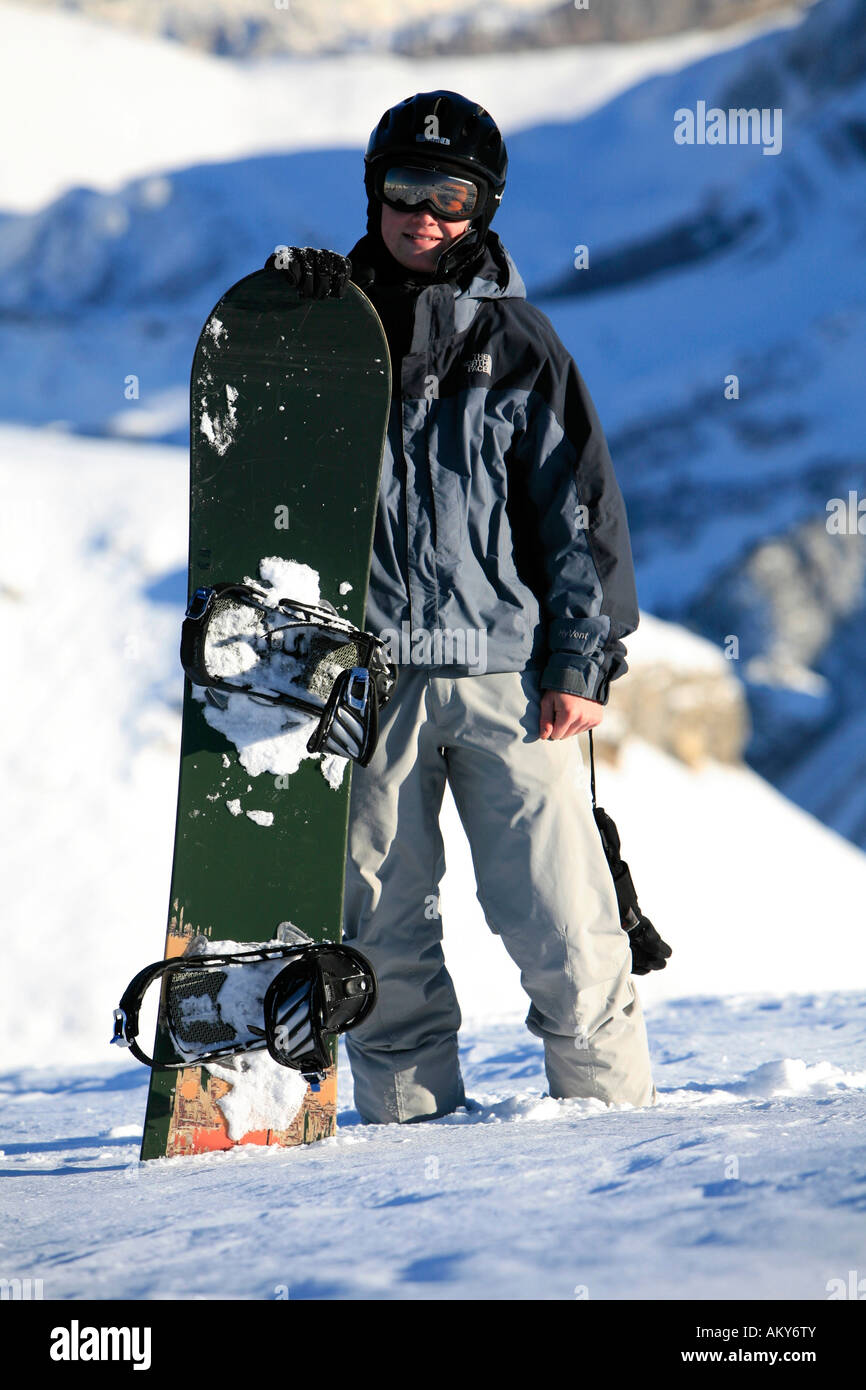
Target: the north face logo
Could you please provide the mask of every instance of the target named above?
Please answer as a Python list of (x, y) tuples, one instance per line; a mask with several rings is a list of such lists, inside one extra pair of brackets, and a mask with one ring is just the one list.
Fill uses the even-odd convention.
[(463, 364), (467, 373), (475, 373), (487, 375), (492, 375), (492, 356), (489, 354), (477, 354), (467, 359)]

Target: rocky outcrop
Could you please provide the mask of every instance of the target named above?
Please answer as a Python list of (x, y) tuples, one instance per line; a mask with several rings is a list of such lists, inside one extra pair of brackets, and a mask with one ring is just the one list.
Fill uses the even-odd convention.
[(627, 42), (699, 28), (721, 27), (780, 8), (779, 0), (585, 0), (563, 0), (500, 0), (485, 6), (469, 6), (465, 0), (327, 0), (275, 0), (268, 6), (257, 0), (30, 0), (31, 5), (70, 10), (140, 33), (168, 38), (217, 54), (244, 57), (289, 54), (333, 53), (363, 49), (391, 50), (415, 57), (455, 54), (471, 54), (600, 42)]
[(558, 47), (579, 44), (633, 42), (672, 35), (688, 30), (720, 28), (780, 9), (778, 0), (586, 0), (585, 5), (574, 0), (540, 9), (533, 8), (517, 14), (504, 11), (490, 13), (486, 8), (445, 21), (420, 20), (395, 32), (393, 48), (414, 57), (457, 53), (480, 54), (490, 51)]
[(643, 613), (639, 629), (626, 640), (629, 672), (612, 684), (603, 720), (593, 736), (598, 758), (616, 761), (622, 743), (629, 737), (637, 737), (656, 746), (694, 769), (710, 761), (732, 764), (741, 764), (750, 728), (744, 689), (734, 673), (732, 663), (719, 648), (681, 627)]

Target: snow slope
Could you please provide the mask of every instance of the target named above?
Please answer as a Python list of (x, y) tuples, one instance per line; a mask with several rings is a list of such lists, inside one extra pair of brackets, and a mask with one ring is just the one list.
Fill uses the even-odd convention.
[[(742, 770), (687, 771), (647, 747), (629, 746), (620, 769), (599, 768), (601, 798), (619, 821), (644, 904), (676, 949), (665, 974), (641, 983), (661, 1104), (654, 1112), (607, 1112), (597, 1104), (546, 1099), (540, 1045), (521, 1024), (526, 1005), (514, 969), (480, 919), (466, 846), (449, 800), (444, 826), (448, 867), (442, 898), (446, 954), (466, 1014), (461, 1059), (473, 1109), (410, 1130), (359, 1125), (343, 1054), (338, 1137), (305, 1152), (252, 1151), (138, 1165), (147, 1071), (108, 1051), (111, 1011), (133, 970), (161, 953), (170, 865), (181, 687), (175, 647), (184, 594), (186, 467), (183, 451), (7, 428), (1, 431), (4, 509), (0, 602), (7, 669), (24, 674), (2, 726), (4, 887), (3, 992), (0, 1002), (0, 1176), (17, 1179), (0, 1184), (4, 1278), (42, 1278), (46, 1299), (440, 1299), (827, 1298), (827, 1282), (862, 1266), (862, 1132), (866, 1060), (862, 954), (850, 908), (866, 889), (865, 858)], [(648, 624), (642, 658), (670, 645), (664, 624)], [(797, 878), (766, 873), (772, 861), (802, 866)], [(346, 1261), (347, 1241), (367, 1257)]]
[[(735, 634), (754, 727), (749, 762), (788, 795), (859, 844), (866, 845), (866, 742), (864, 738), (862, 629), (866, 606), (866, 540), (861, 529), (834, 536), (826, 528), (830, 499), (866, 496), (862, 441), (866, 424), (860, 366), (866, 355), (866, 307), (862, 271), (862, 210), (866, 188), (863, 135), (866, 112), (866, 7), (861, 0), (829, 0), (812, 10), (798, 29), (701, 62), (670, 77), (654, 79), (569, 130), (558, 157), (585, 160), (588, 187), (603, 188), (606, 196), (550, 211), (535, 240), (534, 267), (550, 291), (542, 301), (592, 387), (628, 504), (641, 600), (653, 613), (697, 629), (719, 645)], [(757, 146), (676, 146), (670, 136), (673, 111), (703, 102), (724, 108), (755, 103), (784, 111), (783, 151), (766, 158)], [(591, 248), (591, 270), (581, 273), (566, 265), (569, 232)], [(547, 171), (537, 164), (529, 174), (529, 193)], [(739, 395), (725, 395), (733, 375)]]
[[(5, 510), (0, 558), (0, 605), (8, 670), (34, 673), (14, 686), (14, 716), (0, 723), (0, 767), (12, 794), (3, 799), (0, 841), (9, 856), (0, 1030), (4, 1067), (51, 1060), (51, 1048), (62, 1038), (63, 1061), (92, 1063), (104, 1056), (113, 1008), (125, 983), (145, 962), (162, 954), (171, 859), (182, 681), (176, 646), (186, 589), (186, 458), (181, 450), (5, 428), (0, 431), (0, 486), (16, 505)], [(620, 768), (598, 767), (599, 798), (619, 825), (644, 908), (674, 947), (676, 966), (647, 981), (640, 991), (649, 1005), (672, 995), (861, 989), (866, 979), (860, 921), (852, 906), (866, 897), (866, 856), (786, 801), (748, 770), (711, 765), (694, 773), (655, 749), (627, 743)], [(520, 1018), (526, 1006), (515, 968), (485, 926), (477, 903), (468, 849), (450, 799), (447, 805), (448, 867), (441, 900), (448, 955), (466, 1017), (483, 1021)], [(645, 661), (655, 640), (666, 647), (664, 624), (642, 635)]]
[[(684, 1001), (652, 1012), (651, 1035), (661, 1103), (654, 1111), (606, 1111), (596, 1103), (546, 1099), (536, 1043), (519, 1025), (493, 1023), (463, 1033), (462, 1064), (473, 1109), (417, 1126), (362, 1126), (352, 1109), (343, 1054), (338, 1136), (302, 1151), (244, 1149), (197, 1158), (136, 1162), (147, 1072), (127, 1066), (23, 1071), (0, 1078), (3, 1131), (0, 1195), (5, 1277), (43, 1278), (45, 1299), (545, 1300), (625, 1300), (827, 1300), (833, 1284), (864, 1268), (863, 1124), (866, 1119), (866, 1009), (862, 996), (829, 994), (782, 999)], [(669, 1342), (663, 1317), (640, 1357)]]
[[(737, 634), (755, 731), (749, 755), (755, 769), (854, 842), (866, 846), (862, 628), (866, 588), (866, 543), (860, 534), (830, 538), (824, 525), (828, 500), (866, 490), (861, 444), (866, 424), (858, 371), (866, 346), (861, 254), (866, 7), (861, 0), (822, 0), (798, 27), (781, 27), (732, 49), (730, 32), (713, 36), (710, 55), (688, 64), (688, 36), (671, 46), (592, 51), (592, 81), (583, 82), (585, 50), (473, 61), (472, 77), (509, 132), (511, 187), (496, 225), (589, 383), (607, 432), (629, 508), (641, 600), (652, 612), (699, 629), (719, 644)], [(286, 106), (275, 144), (305, 148), (153, 173), (169, 135), (161, 117), (123, 147), (124, 170), (151, 170), (109, 193), (73, 187), (34, 215), (0, 217), (0, 415), (23, 422), (63, 422), (82, 431), (183, 441), (190, 342), (219, 293), (282, 241), (350, 247), (365, 222), (358, 149), (374, 112), (427, 70), (391, 68), (395, 81), (346, 59), (328, 70), (341, 91), (340, 103), (315, 96), (303, 84), (316, 68), (300, 67), (297, 87), (272, 71), (219, 63), (212, 78), (251, 91), (264, 107), (272, 77)], [(673, 112), (700, 102), (777, 107), (784, 115), (782, 153), (766, 158), (759, 146), (679, 146), (673, 140)], [(99, 138), (79, 140), (95, 182), (110, 178), (111, 123)], [(185, 121), (164, 97), (177, 158), (190, 158), (197, 122)], [(257, 148), (228, 93), (215, 107), (229, 113), (243, 148)], [(639, 73), (644, 79), (596, 110), (600, 97)], [(590, 269), (573, 270), (574, 246), (590, 247)], [(78, 166), (61, 147), (56, 155), (66, 180)], [(321, 117), (334, 107), (350, 123), (338, 130)], [(308, 148), (336, 137), (351, 142), (351, 149)], [(725, 398), (730, 375), (739, 379), (739, 398)], [(170, 50), (174, 60), (218, 63)], [(130, 377), (139, 385), (136, 400), (124, 395)], [(143, 47), (142, 64), (162, 59)], [(151, 88), (139, 100), (151, 111)]]
[(507, 133), (543, 119), (563, 120), (587, 111), (652, 72), (669, 71), (704, 54), (740, 44), (747, 35), (797, 21), (797, 13), (780, 7), (779, 14), (720, 32), (697, 32), (635, 44), (609, 44), (554, 52), (420, 60), (371, 53), (320, 59), (238, 63), (184, 49), (170, 42), (125, 33), (78, 15), (4, 3), (0, 8), (0, 127), (16, 130), (21, 110), (27, 111), (27, 140), (6, 143), (0, 179), (0, 209), (32, 210), (77, 184), (104, 190), (117, 188), (126, 180), (207, 161), (224, 160), (266, 152), (349, 146), (362, 149), (383, 108), (413, 91), (466, 87), (493, 111)]

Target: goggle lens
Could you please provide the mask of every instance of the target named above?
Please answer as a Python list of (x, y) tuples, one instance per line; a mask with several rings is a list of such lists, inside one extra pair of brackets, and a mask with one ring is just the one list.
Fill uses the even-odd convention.
[(477, 211), (481, 200), (481, 190), (475, 182), (436, 170), (407, 167), (397, 167), (386, 170), (382, 181), (381, 195), (385, 202), (402, 210), (413, 210), (426, 204), (441, 218), (455, 220), (469, 218)]

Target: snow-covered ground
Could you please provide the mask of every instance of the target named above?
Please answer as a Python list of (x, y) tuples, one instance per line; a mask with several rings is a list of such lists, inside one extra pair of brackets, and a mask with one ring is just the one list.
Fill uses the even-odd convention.
[[(599, 798), (616, 816), (644, 906), (676, 950), (668, 970), (640, 983), (661, 1101), (652, 1112), (607, 1112), (597, 1103), (546, 1099), (540, 1043), (523, 1028), (526, 999), (500, 941), (487, 931), (476, 900), (467, 846), (449, 798), (444, 825), (448, 866), (442, 897), (446, 953), (464, 1010), (463, 1067), (473, 1110), (410, 1129), (362, 1126), (352, 1107), (351, 1077), (343, 1054), (338, 1138), (303, 1152), (242, 1152), (137, 1164), (148, 1072), (107, 1048), (112, 1009), (133, 971), (162, 952), (171, 856), (181, 685), (175, 647), (185, 590), (186, 460), (182, 450), (4, 428), (0, 487), (16, 503), (5, 511), (0, 600), (8, 671), (18, 672), (0, 731), (5, 851), (0, 1172), (19, 1179), (3, 1185), (2, 1277), (43, 1278), (46, 1298), (273, 1297), (281, 1285), (295, 1298), (545, 1298), (680, 1298), (827, 1298), (826, 1282), (864, 1264), (862, 1127), (866, 1114), (866, 1000), (858, 904), (866, 895), (866, 856), (792, 806), (748, 770), (712, 766), (693, 772), (644, 744), (628, 743), (619, 768), (599, 767)], [(661, 625), (650, 624), (645, 643), (668, 643)], [(347, 1262), (348, 1238), (372, 1254)]]
[(146, 1091), (145, 1069), (109, 1066), (18, 1073), (2, 1078), (3, 1124), (2, 1188), (4, 1276), (43, 1279), (45, 1299), (521, 1299), (824, 1300), (851, 1269), (864, 1273), (864, 1185), (862, 1135), (866, 1111), (866, 1001), (846, 993), (783, 998), (689, 1000), (653, 1011), (650, 1025), (661, 1104), (652, 1111), (605, 1111), (599, 1103), (545, 1099), (537, 1043), (518, 1024), (492, 1021), (463, 1035), (463, 1067), (474, 1109), (416, 1126), (362, 1126), (351, 1106), (344, 1053), (337, 1137), (303, 1150), (236, 1149), (224, 1154), (137, 1164), (138, 1136)]

